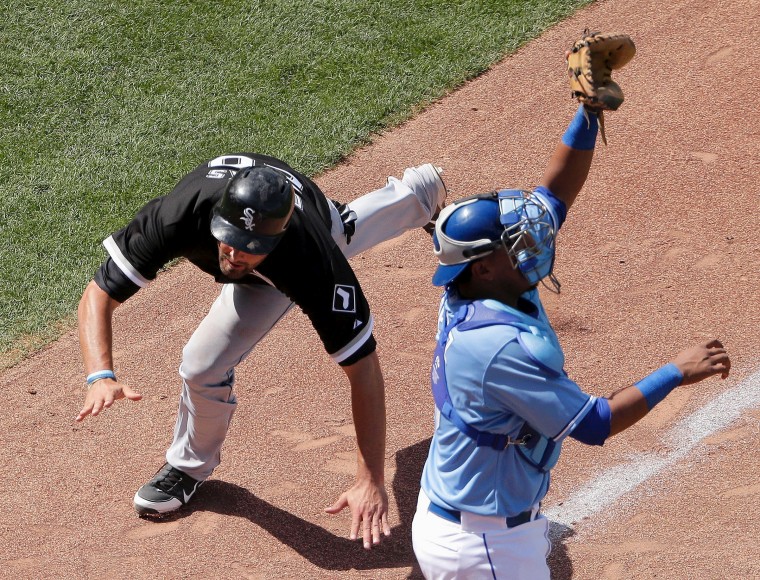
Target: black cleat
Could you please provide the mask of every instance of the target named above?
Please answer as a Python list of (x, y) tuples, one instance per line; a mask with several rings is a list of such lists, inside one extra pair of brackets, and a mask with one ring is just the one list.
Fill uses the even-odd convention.
[(186, 504), (187, 504), (203, 481), (196, 480), (179, 470), (166, 463), (149, 482), (139, 488), (134, 497), (134, 508), (139, 515), (159, 515), (176, 510)]

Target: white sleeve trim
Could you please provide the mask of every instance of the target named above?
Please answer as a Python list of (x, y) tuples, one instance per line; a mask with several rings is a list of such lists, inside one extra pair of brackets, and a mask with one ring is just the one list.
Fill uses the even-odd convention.
[(584, 418), (596, 401), (597, 397), (591, 396), (587, 402), (576, 415), (568, 424), (553, 440), (556, 441), (560, 440), (573, 430), (580, 421)]
[(347, 345), (340, 350), (332, 354), (331, 357), (337, 364), (347, 359), (362, 347), (364, 343), (368, 340), (372, 333), (374, 325), (374, 317), (370, 314), (370, 319), (362, 332), (358, 335)]
[(111, 235), (108, 238), (103, 241), (103, 245), (113, 261), (123, 273), (127, 277), (140, 288), (146, 287), (151, 282), (138, 272), (124, 256)]

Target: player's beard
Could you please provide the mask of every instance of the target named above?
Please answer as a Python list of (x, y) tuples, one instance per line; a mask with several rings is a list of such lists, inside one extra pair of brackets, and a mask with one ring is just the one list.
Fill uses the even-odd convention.
[(218, 242), (218, 259), (219, 267), (223, 275), (229, 279), (236, 280), (241, 279), (248, 275), (258, 266), (262, 263), (267, 256), (262, 254), (252, 254), (238, 250), (222, 242)]
[(222, 273), (227, 279), (238, 280), (243, 278), (250, 274), (258, 263), (250, 263), (247, 261), (232, 261), (229, 256), (220, 250), (218, 258), (219, 266)]
[(219, 266), (223, 275), (228, 279), (236, 280), (241, 279), (251, 273), (251, 269), (245, 268), (236, 268), (228, 261), (226, 257), (219, 255)]

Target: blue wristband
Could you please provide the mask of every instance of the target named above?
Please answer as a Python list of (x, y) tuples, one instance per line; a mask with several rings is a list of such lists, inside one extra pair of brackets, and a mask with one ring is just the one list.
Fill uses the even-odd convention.
[(650, 410), (657, 404), (663, 400), (671, 391), (681, 384), (684, 376), (674, 364), (669, 363), (649, 375), (635, 384), (644, 396)]
[(86, 381), (87, 385), (91, 385), (95, 382), (102, 379), (108, 378), (116, 380), (115, 373), (111, 370), (102, 370), (91, 373), (87, 376)]
[(595, 144), (598, 131), (598, 119), (596, 114), (585, 110), (582, 104), (578, 109), (562, 138), (562, 143), (571, 148), (579, 150), (594, 150)]

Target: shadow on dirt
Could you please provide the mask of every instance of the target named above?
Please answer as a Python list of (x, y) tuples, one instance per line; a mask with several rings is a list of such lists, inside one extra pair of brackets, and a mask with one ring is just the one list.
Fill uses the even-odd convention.
[(565, 545), (565, 541), (575, 533), (572, 529), (564, 525), (554, 522), (550, 522), (549, 536), (552, 544), (551, 552), (547, 560), (551, 573), (551, 580), (572, 580), (573, 576), (573, 568), (572, 563)]
[(360, 543), (334, 534), (317, 525), (298, 517), (259, 498), (245, 488), (220, 480), (210, 480), (205, 483), (189, 506), (160, 518), (162, 522), (173, 521), (187, 517), (190, 513), (207, 511), (225, 515), (246, 518), (269, 533), (279, 541), (291, 548), (314, 565), (326, 570), (365, 570), (391, 568), (413, 568), (407, 579), (412, 580), (422, 579), (412, 548), (411, 537), (411, 524), (416, 507), (420, 478), (430, 443), (429, 439), (396, 452), (396, 474), (392, 483), (392, 490), (398, 510), (398, 525), (392, 527), (391, 536), (383, 539), (381, 545), (365, 552)]
[[(326, 570), (362, 570), (413, 567), (407, 580), (418, 580), (423, 578), (416, 561), (412, 547), (411, 526), (416, 508), (419, 483), (431, 440), (427, 439), (396, 453), (397, 470), (392, 485), (392, 492), (396, 500), (399, 524), (392, 528), (391, 536), (370, 551), (363, 550), (358, 542), (341, 537), (269, 503), (257, 497), (245, 488), (219, 480), (210, 480), (201, 489), (193, 503), (174, 515), (165, 517), (163, 521), (183, 518), (193, 512), (206, 511), (237, 517), (244, 517), (265, 530), (279, 541), (291, 548), (314, 565)], [(573, 534), (567, 527), (552, 523), (549, 531), (553, 546), (549, 561), (553, 580), (568, 580), (572, 578), (572, 565), (562, 542)]]

